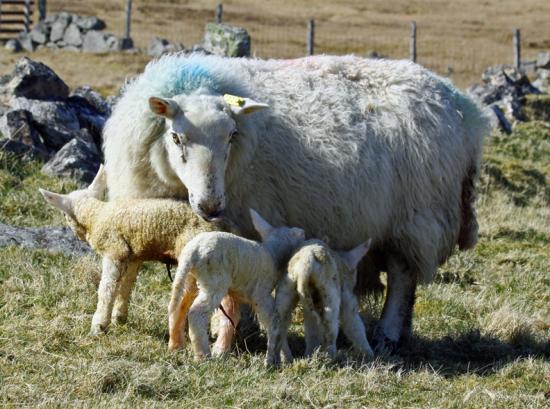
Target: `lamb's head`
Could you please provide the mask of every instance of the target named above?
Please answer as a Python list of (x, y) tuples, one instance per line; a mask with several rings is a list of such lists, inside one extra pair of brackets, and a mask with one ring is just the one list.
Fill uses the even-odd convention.
[(286, 264), (294, 251), (305, 241), (305, 230), (295, 227), (274, 227), (264, 219), (254, 210), (250, 208), (250, 216), (255, 229), (259, 234), (264, 244), (270, 251), (279, 267)]
[(75, 213), (75, 206), (77, 206), (78, 202), (84, 199), (91, 198), (102, 200), (106, 190), (106, 173), (102, 164), (99, 170), (91, 184), (87, 188), (76, 190), (67, 194), (60, 194), (48, 191), (44, 189), (38, 189), (46, 201), (63, 212), (68, 225), (77, 237), (85, 241), (86, 232), (85, 228), (78, 219)]
[(186, 187), (189, 193), (189, 201), (193, 211), (205, 219), (210, 221), (220, 218), (225, 208), (225, 175), (233, 142), (240, 137), (238, 127), (239, 117), (267, 107), (250, 99), (231, 96), (227, 95), (223, 96), (200, 93), (195, 93), (188, 95), (179, 95), (169, 99), (151, 97), (148, 104), (153, 113), (165, 119), (166, 125), (163, 139), (170, 167)]

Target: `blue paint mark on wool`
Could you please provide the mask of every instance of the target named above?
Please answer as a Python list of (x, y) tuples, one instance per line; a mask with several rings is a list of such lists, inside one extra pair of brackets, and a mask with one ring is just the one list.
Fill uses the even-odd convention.
[(186, 94), (200, 88), (207, 88), (214, 92), (219, 91), (219, 85), (213, 73), (202, 65), (196, 62), (183, 60), (179, 58), (174, 58), (170, 59), (166, 58), (160, 60), (148, 68), (146, 74), (147, 80), (154, 84), (155, 92), (163, 96), (169, 97), (180, 94)]

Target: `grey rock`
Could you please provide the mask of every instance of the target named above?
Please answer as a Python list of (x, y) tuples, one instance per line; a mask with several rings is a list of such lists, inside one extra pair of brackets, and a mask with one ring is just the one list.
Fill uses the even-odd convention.
[(66, 12), (62, 12), (56, 15), (55, 20), (51, 25), (50, 38), (49, 38), (51, 42), (56, 42), (60, 41), (63, 37), (66, 29), (72, 21), (72, 15)]
[(205, 28), (203, 47), (208, 51), (215, 54), (231, 57), (246, 57), (250, 56), (251, 42), (248, 32), (243, 28), (238, 27), (225, 24), (208, 23)]
[(90, 247), (84, 242), (76, 238), (69, 228), (52, 226), (46, 227), (22, 227), (12, 226), (0, 223), (0, 247), (13, 246), (17, 246), (29, 249), (43, 249), (55, 253), (62, 253), (68, 256), (73, 255), (82, 255), (91, 252)]
[(31, 52), (35, 51), (36, 47), (36, 43), (32, 41), (32, 39), (30, 35), (30, 33), (22, 32), (18, 34), (17, 39), (21, 45), (24, 50)]
[(85, 32), (89, 30), (102, 30), (106, 28), (105, 22), (97, 17), (93, 16), (78, 16), (73, 16), (73, 21), (81, 30)]
[(486, 110), (491, 122), (492, 128), (499, 129), (503, 132), (507, 134), (512, 134), (512, 126), (504, 114), (504, 113), (498, 105), (494, 104), (489, 106), (488, 106)]
[(20, 42), (16, 39), (11, 39), (7, 41), (5, 45), (5, 49), (13, 53), (19, 52), (22, 51), (22, 47)]
[(533, 86), (534, 86), (542, 92), (545, 93), (550, 93), (550, 69), (541, 69), (543, 68), (536, 70), (536, 76), (537, 74), (535, 81), (533, 82)]
[(536, 64), (535, 65), (537, 70), (540, 69), (550, 69), (550, 52), (546, 51), (548, 52), (539, 52), (537, 56)]
[(67, 103), (60, 101), (48, 101), (32, 100), (24, 98), (16, 98), (11, 101), (11, 106), (15, 109), (23, 109), (31, 112), (33, 118), (32, 123), (41, 135), (46, 145), (55, 150), (59, 149), (69, 141), (74, 138), (76, 133), (80, 130), (80, 124), (76, 114)]
[(17, 156), (23, 160), (41, 160), (45, 159), (43, 153), (35, 148), (19, 141), (13, 140), (6, 138), (0, 138), (0, 151), (7, 152)]
[(37, 153), (43, 158), (48, 158), (48, 151), (40, 135), (32, 125), (32, 115), (27, 110), (10, 110), (3, 115), (0, 119), (0, 133), (2, 136), (11, 140), (20, 142), (36, 149)]
[(36, 25), (33, 28), (30, 32), (30, 36), (32, 40), (36, 43), (41, 44), (45, 44), (48, 40), (50, 30), (49, 26), (41, 22)]
[(84, 36), (82, 48), (83, 52), (100, 53), (105, 53), (111, 51), (110, 47), (111, 47), (110, 43), (108, 42), (109, 36), (102, 32), (94, 30), (89, 30)]
[(64, 146), (42, 167), (42, 172), (48, 175), (55, 176), (67, 176), (75, 178), (88, 183), (92, 181), (98, 170), (100, 165), (100, 156), (95, 144), (89, 141), (89, 138), (86, 134), (84, 138), (78, 137), (73, 139)]
[(98, 113), (104, 116), (110, 116), (111, 112), (111, 107), (109, 104), (99, 93), (89, 86), (82, 86), (76, 88), (70, 95), (70, 97), (78, 97), (82, 98), (88, 102)]
[(170, 43), (167, 39), (155, 37), (151, 41), (148, 46), (147, 52), (149, 56), (158, 57), (167, 53), (181, 51), (185, 49), (184, 45), (180, 43)]
[(123, 48), (123, 43), (124, 43), (123, 39), (121, 39), (112, 34), (106, 34), (106, 41), (109, 51), (115, 51), (113, 52), (121, 51)]
[(34, 61), (26, 57), (24, 57), (18, 60), (7, 84), (2, 86), (0, 92), (8, 96), (21, 97), (36, 99), (60, 100), (67, 99), (69, 92), (69, 88), (49, 67), (39, 62)]
[[(69, 97), (68, 104), (77, 115), (81, 128), (87, 129), (91, 135), (96, 146), (101, 147), (102, 141), (102, 132), (106, 121), (109, 116), (100, 112), (95, 108), (94, 104), (89, 102), (86, 98), (76, 95)], [(101, 108), (110, 111), (110, 107), (103, 101), (104, 106)], [(88, 98), (92, 97), (89, 93)]]
[(76, 24), (72, 23), (67, 27), (67, 28), (64, 33), (63, 40), (64, 43), (70, 46), (74, 46), (76, 47), (81, 46), (83, 42), (82, 35), (79, 29)]

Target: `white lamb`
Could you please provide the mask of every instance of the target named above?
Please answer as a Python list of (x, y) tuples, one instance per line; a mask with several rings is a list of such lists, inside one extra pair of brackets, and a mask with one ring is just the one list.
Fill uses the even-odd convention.
[[(295, 249), (304, 241), (305, 233), (301, 228), (273, 227), (258, 214), (250, 208), (252, 222), (262, 239), (261, 243), (223, 232), (209, 232), (199, 234), (185, 246), (178, 260), (178, 267), (173, 286), (171, 300), (169, 306), (169, 350), (175, 350), (185, 345), (185, 320), (189, 317), (189, 333), (195, 358), (199, 360), (210, 356), (208, 333), (209, 316), (227, 294), (242, 302), (250, 304), (257, 314), (260, 323), (267, 331), (268, 349), (272, 344), (271, 325), (274, 308), (273, 289), (284, 274), (286, 263)], [(292, 359), (288, 345), (283, 345), (286, 360)], [(224, 351), (214, 350), (216, 356)]]
[(366, 337), (365, 327), (359, 315), (358, 303), (353, 291), (356, 283), (357, 265), (367, 252), (370, 245), (370, 240), (346, 252), (337, 252), (330, 249), (326, 243), (320, 240), (313, 239), (306, 241), (303, 245), (291, 258), (288, 265), (288, 275), (282, 278), (277, 287), (275, 312), (272, 327), (274, 341), (268, 351), (267, 363), (278, 364), (282, 345), (286, 343), (288, 328), (290, 324), (292, 312), (299, 301), (303, 304), (306, 348), (306, 355), (310, 355), (319, 346), (333, 358), (336, 353), (336, 340), (340, 325), (356, 351), (371, 359), (374, 355)]
[(94, 251), (103, 257), (103, 267), (98, 292), (98, 301), (97, 308), (92, 320), (91, 333), (97, 335), (107, 330), (112, 316), (114, 321), (120, 323), (126, 321), (130, 295), (136, 280), (139, 268), (144, 261), (158, 261), (165, 262), (176, 261), (177, 256), (189, 240), (200, 232), (219, 230), (221, 226), (203, 220), (191, 211), (190, 206), (185, 202), (166, 199), (118, 199), (108, 202), (98, 200), (103, 196), (106, 185), (105, 170), (101, 167), (92, 184), (86, 189), (77, 190), (65, 195), (55, 193), (40, 189), (46, 201), (65, 213), (67, 222), (77, 237), (88, 242)]

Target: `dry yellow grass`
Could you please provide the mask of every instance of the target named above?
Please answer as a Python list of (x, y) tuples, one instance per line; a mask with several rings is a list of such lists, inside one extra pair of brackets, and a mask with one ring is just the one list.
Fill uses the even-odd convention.
[[(409, 24), (414, 19), (418, 25), (418, 61), (425, 66), (450, 77), (460, 86), (464, 87), (478, 80), (482, 71), (489, 65), (512, 62), (512, 29), (517, 27), (522, 29), (524, 59), (532, 59), (538, 51), (550, 48), (550, 2), (543, 0), (484, 0), (459, 0), (452, 2), (440, 0), (411, 1), (359, 0), (330, 1), (283, 0), (273, 1), (245, 0), (224, 1), (224, 21), (245, 27), (251, 34), (253, 51), (259, 57), (289, 58), (305, 54), (306, 22), (310, 17), (316, 20), (316, 52), (340, 54), (351, 53), (364, 54), (369, 50), (375, 50), (391, 58), (408, 58)], [(132, 28), (132, 35), (138, 47), (144, 48), (155, 35), (182, 42), (187, 46), (197, 43), (202, 37), (204, 24), (213, 20), (214, 9), (219, 0), (134, 0)], [(91, 56), (49, 51), (35, 54), (35, 58), (45, 61), (72, 85), (90, 84), (110, 94), (118, 87), (122, 79), (141, 70), (148, 58), (143, 55), (129, 55)], [(125, 0), (48, 0), (48, 13), (54, 13), (63, 10), (84, 14), (97, 15), (107, 21), (109, 31), (122, 35), (123, 29)], [(2, 50), (0, 54), (0, 73), (9, 71), (17, 57), (8, 55)]]

